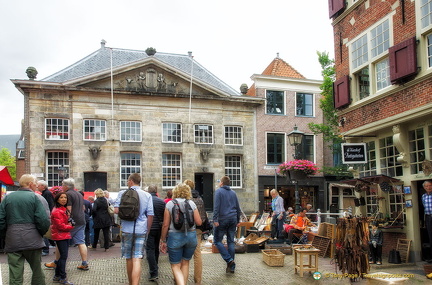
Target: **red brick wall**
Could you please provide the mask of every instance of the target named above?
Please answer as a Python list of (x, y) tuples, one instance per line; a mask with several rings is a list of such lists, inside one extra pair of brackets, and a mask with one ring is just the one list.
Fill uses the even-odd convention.
[(397, 245), (398, 239), (406, 239), (406, 234), (404, 233), (384, 232), (383, 239), (383, 246), (382, 255), (383, 259), (387, 259), (389, 255), (389, 253), (392, 249), (396, 249)]
[[(364, 2), (359, 5), (350, 13), (346, 15), (342, 19), (336, 18), (334, 22), (335, 48), (335, 57), (336, 79), (346, 75), (352, 76), (349, 69), (349, 51), (347, 43), (368, 29), (378, 21), (390, 13), (394, 13), (392, 18), (393, 24), (391, 25), (393, 37), (393, 45), (401, 42), (411, 37), (416, 36), (415, 2), (409, 1), (405, 1), (404, 13), (402, 13), (402, 7), (400, 1), (396, 0), (370, 0), (367, 9)], [(346, 119), (344, 126), (340, 129), (342, 133), (354, 128), (399, 114), (408, 110), (419, 107), (428, 103), (432, 92), (431, 84), (426, 81), (419, 83), (407, 89), (395, 93), (351, 111), (346, 112), (343, 115)], [(352, 93), (350, 97), (354, 97)]]
[(340, 130), (345, 131), (395, 115), (430, 103), (432, 90), (431, 81), (425, 80), (411, 87), (385, 97), (379, 100), (369, 103), (369, 104), (346, 113), (343, 115), (346, 119), (344, 127)]

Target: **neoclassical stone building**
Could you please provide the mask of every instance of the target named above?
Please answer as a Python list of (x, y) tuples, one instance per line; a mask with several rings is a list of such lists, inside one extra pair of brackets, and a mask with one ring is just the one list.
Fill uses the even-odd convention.
[(225, 174), (232, 178), (232, 187), (237, 191), (244, 212), (254, 212), (258, 207), (257, 174), (255, 158), (256, 139), (255, 126), (256, 107), (264, 103), (263, 99), (244, 95), (234, 90), (195, 61), (191, 55), (160, 53), (150, 48), (145, 51), (108, 48), (102, 40), (101, 48), (70, 66), (42, 80), (35, 80), (34, 71), (27, 80), (11, 80), (24, 97), (25, 111), (23, 136), (24, 144), (20, 158), (25, 161), (24, 172), (36, 174), (40, 178), (47, 180), (50, 186), (58, 185), (66, 177), (73, 177), (76, 181), (76, 188), (92, 191), (99, 187), (113, 191), (126, 188), (126, 181), (129, 174), (136, 172), (143, 174), (143, 185), (156, 184), (162, 197), (179, 182), (189, 179), (194, 180), (205, 201), (208, 210), (212, 210), (213, 192), (217, 185), (217, 180)]

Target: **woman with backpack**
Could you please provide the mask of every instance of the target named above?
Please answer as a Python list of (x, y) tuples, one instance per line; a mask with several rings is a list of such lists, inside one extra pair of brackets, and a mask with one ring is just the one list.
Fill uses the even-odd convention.
[(166, 205), (162, 230), (160, 246), (160, 251), (164, 253), (168, 250), (169, 260), (176, 284), (178, 285), (187, 284), (189, 272), (189, 262), (193, 255), (197, 245), (196, 229), (196, 225), (200, 226), (202, 222), (196, 204), (191, 200), (192, 196), (190, 187), (183, 183), (179, 183), (173, 190), (173, 200), (169, 201)]

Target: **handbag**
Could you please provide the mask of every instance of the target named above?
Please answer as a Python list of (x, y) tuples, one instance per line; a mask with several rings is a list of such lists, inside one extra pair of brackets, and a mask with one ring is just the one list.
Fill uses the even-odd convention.
[(51, 239), (52, 237), (51, 225), (50, 225), (48, 230), (43, 236), (44, 238)]
[(108, 211), (110, 215), (114, 215), (114, 206), (112, 204), (108, 204)]

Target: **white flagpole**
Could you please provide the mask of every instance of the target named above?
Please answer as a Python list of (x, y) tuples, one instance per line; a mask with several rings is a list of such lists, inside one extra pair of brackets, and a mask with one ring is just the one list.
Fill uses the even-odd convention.
[(113, 61), (112, 52), (112, 48), (110, 48), (110, 70), (111, 88), (111, 107), (112, 121), (114, 118), (114, 113), (113, 106), (114, 102), (113, 97), (114, 97), (113, 90)]
[(192, 94), (193, 76), (193, 63), (194, 65), (193, 59), (192, 52), (188, 52), (189, 56), (191, 60), (191, 65), (190, 82), (190, 90), (189, 107), (189, 123), (191, 123), (191, 116), (192, 98)]

